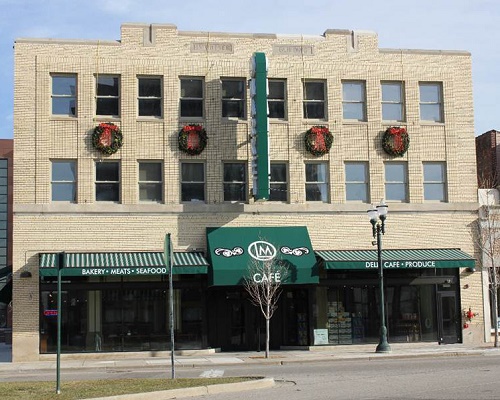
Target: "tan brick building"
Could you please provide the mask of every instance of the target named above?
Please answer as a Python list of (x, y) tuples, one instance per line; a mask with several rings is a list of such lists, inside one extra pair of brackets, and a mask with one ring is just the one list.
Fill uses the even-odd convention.
[[(482, 308), (481, 274), (471, 271), (475, 254), (468, 227), (478, 214), (470, 53), (458, 51), (379, 49), (376, 33), (328, 30), (321, 36), (181, 32), (173, 25), (123, 24), (120, 41), (18, 39), (15, 44), (14, 280), (13, 361), (31, 360), (55, 351), (55, 270), (59, 252), (64, 252), (62, 351), (68, 352), (168, 350), (167, 280), (160, 256), (166, 232), (173, 235), (177, 345), (184, 348), (256, 349), (261, 341), (261, 319), (240, 285), (247, 264), (237, 259), (236, 248), (251, 252), (251, 243), (261, 241), (283, 250), (294, 234), (307, 255), (294, 265), (296, 253), (281, 256), (297, 268), (295, 280), (286, 285), (273, 323), (271, 347), (377, 342), (379, 324), (376, 263), (371, 226), (365, 211), (384, 197), (389, 207), (384, 243), (386, 304), (389, 341), (482, 342), (485, 337), (481, 313), (464, 329), (463, 311)], [(268, 64), (268, 152), (256, 158), (270, 169), (270, 200), (254, 201), (252, 169), (252, 57), (264, 53)], [(201, 153), (202, 136), (186, 133), (185, 152), (179, 148), (179, 130), (191, 124), (202, 125), (209, 140)], [(327, 127), (334, 139), (327, 153), (324, 130), (306, 145), (304, 135), (314, 126)], [(232, 265), (219, 262), (222, 250), (235, 257)], [(111, 123), (119, 127), (122, 142), (109, 124), (94, 133), (100, 123)], [(21, 271), (31, 271), (32, 278), (20, 278)], [(401, 130), (389, 131), (391, 127), (405, 128), (410, 142)]]

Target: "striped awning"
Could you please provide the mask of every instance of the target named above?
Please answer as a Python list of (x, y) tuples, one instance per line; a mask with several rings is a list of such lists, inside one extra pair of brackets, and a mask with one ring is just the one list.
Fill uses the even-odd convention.
[[(475, 269), (475, 259), (468, 254), (458, 249), (410, 249), (398, 250), (388, 249), (382, 251), (382, 261), (384, 269), (396, 269), (461, 268)], [(376, 250), (331, 250), (327, 251), (315, 251), (315, 254), (322, 260), (325, 269), (349, 269), (364, 270), (378, 268), (378, 256)]]
[[(162, 252), (105, 252), (100, 253), (64, 253), (64, 266), (62, 274), (66, 276), (118, 275), (163, 275), (169, 272), (165, 265)], [(201, 252), (174, 252), (173, 257), (173, 274), (206, 274), (208, 269), (208, 263)], [(40, 275), (45, 276), (56, 276), (59, 262), (59, 253), (39, 253), (39, 259)]]

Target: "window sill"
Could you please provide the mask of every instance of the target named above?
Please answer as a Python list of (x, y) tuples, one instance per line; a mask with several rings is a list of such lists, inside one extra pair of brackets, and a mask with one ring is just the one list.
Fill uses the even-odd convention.
[(387, 126), (391, 126), (400, 125), (398, 126), (404, 125), (408, 125), (408, 122), (404, 121), (388, 121), (384, 120), (383, 122), (382, 120), (382, 125)]
[(280, 119), (274, 118), (274, 119), (268, 118), (269, 124), (278, 124), (276, 125), (283, 124), (289, 124), (289, 121), (284, 119)]
[(94, 119), (97, 122), (105, 122), (110, 121), (119, 122), (121, 121), (121, 117), (117, 116), (95, 116)]
[(329, 121), (326, 119), (302, 119), (302, 123), (308, 125), (315, 125), (320, 124), (325, 125), (329, 124)]
[(445, 126), (445, 124), (444, 122), (426, 121), (420, 121), (420, 125), (425, 126)]
[(180, 122), (194, 122), (198, 123), (205, 122), (205, 118), (203, 117), (195, 117), (197, 116), (190, 117), (184, 116), (180, 116), (179, 119)]
[(368, 125), (368, 121), (349, 120), (343, 120), (342, 123), (344, 125)]
[(73, 116), (57, 115), (51, 115), (50, 120), (53, 121), (75, 121), (79, 118), (77, 116)]
[(147, 116), (138, 116), (137, 119), (138, 122), (160, 122), (160, 123), (164, 122), (164, 118), (163, 117)]
[(247, 119), (242, 118), (230, 117), (221, 117), (221, 124), (244, 124), (248, 123)]

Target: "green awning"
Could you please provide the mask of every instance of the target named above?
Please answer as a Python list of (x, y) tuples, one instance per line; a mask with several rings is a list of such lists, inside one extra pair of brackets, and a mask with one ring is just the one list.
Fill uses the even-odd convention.
[[(168, 273), (163, 257), (163, 252), (114, 252), (110, 253), (65, 253), (65, 267), (61, 273), (65, 276), (143, 275), (164, 275)], [(173, 261), (173, 274), (206, 274), (208, 269), (208, 263), (201, 252), (174, 252)], [(39, 264), (40, 275), (45, 276), (57, 276), (58, 258), (59, 253), (40, 253)]]
[[(382, 262), (385, 269), (399, 269), (456, 268), (464, 268), (475, 269), (475, 259), (468, 254), (458, 249), (414, 249), (396, 250), (388, 249), (382, 251)], [(325, 269), (347, 269), (366, 270), (378, 268), (377, 254), (377, 250), (333, 250), (329, 251), (315, 251), (316, 255), (323, 261)]]
[(318, 269), (308, 232), (306, 227), (222, 227), (220, 228), (207, 228), (207, 251), (211, 266), (209, 273), (209, 280), (212, 285), (221, 286), (240, 285), (244, 283), (245, 277), (249, 276), (251, 266), (260, 260), (275, 260), (288, 269), (287, 278), (283, 280), (283, 284), (310, 284), (319, 282)]

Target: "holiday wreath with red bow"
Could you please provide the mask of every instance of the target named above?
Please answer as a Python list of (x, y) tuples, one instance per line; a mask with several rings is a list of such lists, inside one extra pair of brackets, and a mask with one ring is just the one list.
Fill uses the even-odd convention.
[(386, 129), (383, 136), (382, 141), (382, 146), (385, 152), (391, 155), (401, 157), (405, 154), (408, 149), (410, 140), (406, 129), (401, 127), (391, 127)]
[(101, 123), (95, 127), (92, 136), (92, 143), (95, 148), (105, 154), (115, 154), (122, 145), (123, 141), (123, 136), (118, 126), (112, 123)]
[(201, 153), (205, 148), (207, 143), (207, 137), (206, 130), (200, 125), (194, 124), (190, 124), (183, 127), (180, 131), (178, 137), (179, 149), (191, 155), (197, 155)]
[(312, 154), (316, 156), (321, 156), (329, 152), (333, 142), (333, 136), (327, 127), (323, 126), (313, 126), (306, 132), (305, 137), (305, 145), (307, 150)]

